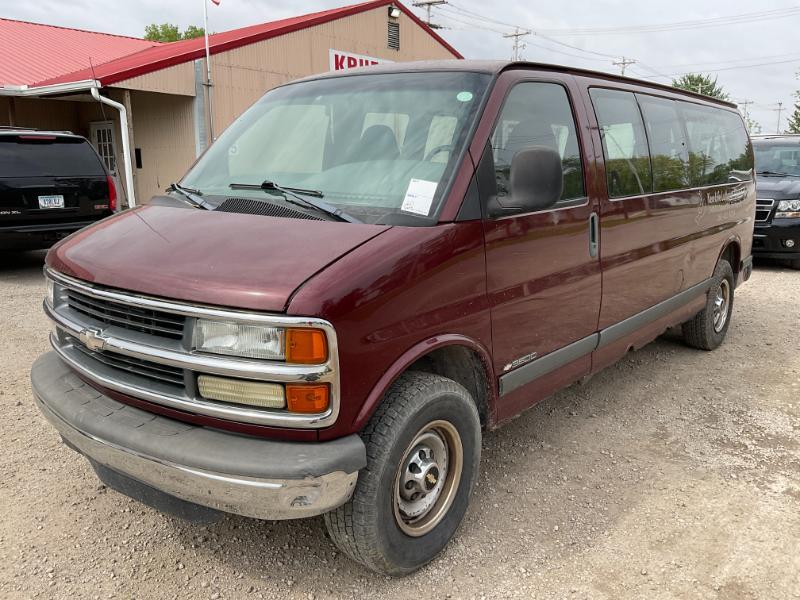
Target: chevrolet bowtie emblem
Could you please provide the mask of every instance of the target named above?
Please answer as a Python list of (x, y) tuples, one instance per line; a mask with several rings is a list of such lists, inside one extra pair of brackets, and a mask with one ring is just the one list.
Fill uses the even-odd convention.
[(426, 477), (428, 481), (431, 485), (436, 485), (437, 481), (437, 480), (436, 476), (431, 473), (427, 473)]
[(106, 344), (107, 339), (103, 336), (101, 331), (97, 329), (84, 329), (80, 332), (79, 337), (80, 341), (89, 349), (93, 351), (100, 351), (104, 349)]

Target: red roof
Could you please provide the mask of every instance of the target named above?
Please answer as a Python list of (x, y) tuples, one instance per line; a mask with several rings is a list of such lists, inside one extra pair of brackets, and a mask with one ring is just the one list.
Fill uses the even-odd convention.
[[(87, 68), (85, 59), (79, 70), (62, 68), (58, 73), (52, 73), (47, 77), (35, 79), (36, 85), (48, 85), (93, 79), (99, 80), (102, 85), (108, 85), (140, 75), (204, 57), (205, 51), (203, 38), (154, 45), (150, 42), (115, 36), (108, 36), (116, 39), (151, 45), (144, 48), (139, 47), (104, 62), (92, 58), (94, 68)], [(457, 58), (464, 58), (455, 49), (399, 2), (395, 0), (373, 0), (363, 3), (251, 26), (215, 34), (209, 36), (210, 53), (215, 54), (377, 8), (393, 4), (402, 10)], [(27, 44), (38, 48), (36, 52), (39, 62), (46, 64), (53, 57), (60, 54), (59, 40), (48, 40), (49, 44)], [(4, 52), (4, 45), (2, 23), (0, 19), (0, 52)], [(20, 63), (26, 62), (25, 53), (18, 53)], [(76, 30), (64, 30), (60, 28), (49, 29), (73, 32)], [(51, 50), (47, 53), (41, 52), (43, 47)], [(23, 70), (31, 71), (26, 64)], [(26, 81), (14, 83), (33, 83)], [(4, 79), (0, 76), (0, 85)]]
[(135, 38), (0, 18), (0, 85), (30, 85), (65, 74), (110, 61), (160, 44)]

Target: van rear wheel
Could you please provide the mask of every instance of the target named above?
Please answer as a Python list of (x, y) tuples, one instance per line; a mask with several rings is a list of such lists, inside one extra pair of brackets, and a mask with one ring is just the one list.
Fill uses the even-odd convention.
[(353, 496), (348, 503), (325, 515), (326, 527), (334, 543), (348, 556), (377, 572), (392, 575), (408, 574), (432, 560), (446, 545), (457, 529), (467, 509), (470, 493), (478, 474), (481, 436), (480, 421), (476, 405), (467, 390), (457, 383), (442, 376), (419, 372), (410, 372), (401, 376), (393, 385), (361, 435), (367, 447), (367, 466), (360, 472)]
[(725, 337), (730, 324), (733, 306), (735, 285), (733, 271), (727, 260), (721, 259), (715, 269), (712, 283), (707, 295), (706, 307), (691, 319), (682, 325), (682, 331), (685, 342), (690, 346), (698, 349), (709, 350), (715, 349), (721, 344)]

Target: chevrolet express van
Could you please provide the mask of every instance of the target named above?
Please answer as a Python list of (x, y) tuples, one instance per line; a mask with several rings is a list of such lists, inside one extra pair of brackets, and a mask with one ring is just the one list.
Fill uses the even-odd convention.
[(680, 323), (688, 345), (710, 351), (722, 343), (730, 326), (735, 288), (750, 275), (755, 200), (753, 153), (742, 119), (728, 103), (657, 85), (593, 72), (538, 64), (460, 61), (385, 65), (306, 79), (272, 90), (234, 122), (167, 195), (81, 231), (52, 249), (47, 256), (45, 312), (53, 320), (52, 347), (31, 369), (35, 401), (69, 446), (86, 456), (107, 485), (167, 512), (207, 522), (226, 512), (263, 519), (288, 519), (323, 514), (332, 540), (346, 554), (377, 572), (408, 574), (434, 558), (454, 535), (465, 513), (478, 472), (482, 430), (495, 428), (554, 392), (609, 365)]

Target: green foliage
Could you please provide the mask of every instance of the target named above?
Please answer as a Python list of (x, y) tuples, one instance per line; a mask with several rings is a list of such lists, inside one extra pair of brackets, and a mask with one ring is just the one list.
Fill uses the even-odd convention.
[(795, 96), (799, 99), (795, 104), (793, 112), (790, 116), (788, 124), (787, 133), (800, 134), (800, 91)]
[(177, 25), (167, 23), (157, 24), (153, 23), (145, 27), (145, 32), (144, 39), (152, 41), (165, 42), (173, 42), (186, 39), (191, 39), (203, 36), (205, 32), (203, 28), (192, 25), (188, 26), (182, 34)]
[(685, 74), (678, 79), (674, 79), (672, 83), (673, 87), (701, 94), (723, 100), (728, 100), (729, 96), (722, 87), (718, 85), (716, 77), (712, 78), (710, 75), (698, 74)]
[(192, 39), (205, 36), (205, 31), (202, 27), (198, 27), (194, 25), (189, 25), (185, 30), (182, 37), (184, 39)]
[(761, 124), (748, 116), (748, 117), (744, 119), (749, 134), (754, 135), (761, 134), (762, 130)]

